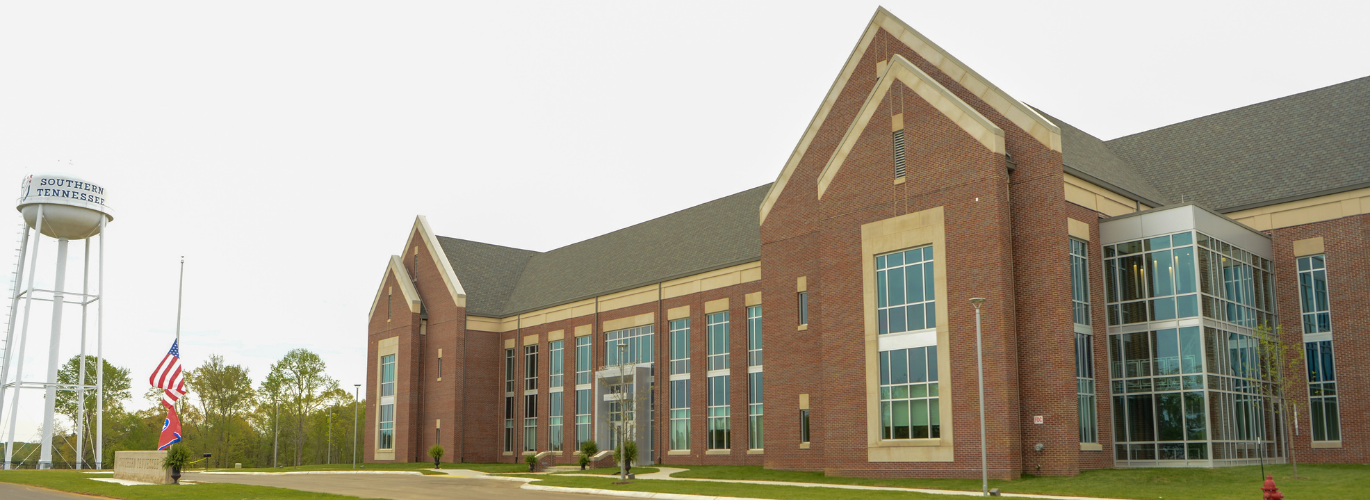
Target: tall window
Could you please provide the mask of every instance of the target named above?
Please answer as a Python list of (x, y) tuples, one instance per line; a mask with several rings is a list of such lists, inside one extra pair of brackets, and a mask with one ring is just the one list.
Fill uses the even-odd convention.
[(548, 435), (550, 451), (563, 451), (563, 418), (564, 414), (563, 401), (563, 391), (556, 391), (549, 394), (549, 433)]
[(876, 257), (879, 334), (921, 330), (936, 327), (935, 307), (933, 251), (931, 245)]
[(1297, 259), (1303, 327), (1305, 333), (1319, 333), (1331, 331), (1325, 259), (1325, 255), (1315, 255)]
[(762, 366), (762, 350), (763, 346), (762, 339), (762, 310), (761, 306), (752, 306), (747, 308), (748, 322), (748, 362), (749, 366)]
[(549, 341), (549, 388), (555, 389), (563, 387), (564, 383), (564, 340)]
[(729, 384), (730, 376), (726, 375), (708, 377), (707, 449), (730, 449), (730, 425)]
[(525, 390), (536, 390), (538, 387), (538, 345), (524, 345), (525, 383)]
[(670, 450), (688, 450), (690, 446), (690, 426), (691, 412), (690, 408), (689, 379), (670, 380)]
[(670, 333), (670, 374), (687, 374), (690, 370), (690, 322), (688, 318), (669, 321)]
[(1310, 386), (1310, 413), (1312, 424), (1314, 441), (1340, 441), (1339, 416), (1332, 345), (1332, 341), (1305, 342), (1306, 356)]
[(764, 449), (763, 400), (763, 373), (758, 371), (749, 373), (749, 394), (748, 417), (749, 441), (749, 449)]
[(515, 373), (516, 373), (514, 349), (505, 349), (505, 393), (511, 393), (515, 392)]
[(576, 337), (576, 385), (587, 384), (591, 383), (591, 338), (587, 336)]
[(1098, 443), (1097, 423), (1093, 352), (1092, 343), (1092, 335), (1076, 332), (1075, 337), (1075, 356), (1077, 375), (1077, 391), (1079, 438), (1081, 443)]
[(810, 410), (806, 409), (802, 409), (800, 412), (800, 439), (801, 443), (807, 443), (811, 441), (810, 432)]
[(514, 412), (514, 398), (511, 396), (506, 396), (505, 401), (505, 418), (504, 441), (504, 452), (513, 452)]
[(808, 322), (808, 301), (807, 292), (798, 292), (798, 320), (800, 325), (806, 325)]
[(581, 389), (576, 391), (576, 444), (578, 448), (582, 443), (591, 439), (591, 408), (593, 403), (590, 389)]
[(379, 409), (378, 428), (378, 449), (394, 449), (394, 413), (395, 375), (396, 355), (381, 356), (380, 369), (380, 380), (381, 402)]
[(381, 357), (380, 374), (380, 388), (382, 397), (395, 395), (395, 377), (396, 355), (387, 355)]
[(1088, 281), (1088, 271), (1087, 246), (1085, 242), (1072, 238), (1070, 238), (1070, 257), (1072, 288), (1072, 296), (1074, 323), (1084, 325), (1090, 325), (1090, 303)]
[[(606, 344), (608, 365), (613, 366), (621, 363), (632, 364), (649, 363), (653, 362), (653, 325), (647, 325), (636, 327), (606, 333)], [(625, 360), (619, 360), (618, 344), (626, 342)]]
[(939, 385), (937, 381), (937, 358), (935, 346), (913, 348), (880, 352), (880, 381), (882, 439), (919, 439), (940, 437), (939, 394)]
[(523, 451), (536, 451), (537, 431), (537, 394), (529, 394), (525, 396), (525, 412), (523, 436), (524, 440)]
[(708, 370), (726, 369), (729, 367), (729, 315), (727, 311), (707, 314), (708, 344)]

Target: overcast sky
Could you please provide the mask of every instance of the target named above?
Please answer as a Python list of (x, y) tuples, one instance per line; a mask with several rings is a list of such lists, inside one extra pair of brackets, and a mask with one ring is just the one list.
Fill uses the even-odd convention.
[[(73, 174), (105, 186), (116, 217), (109, 227), (105, 353), (112, 363), (132, 370), (136, 396), (173, 340), (176, 316), (178, 258), (186, 256), (182, 355), (190, 368), (214, 353), (248, 367), (257, 382), (288, 349), (305, 348), (318, 352), (344, 387), (364, 382), (366, 316), (390, 255), (400, 252), (416, 214), (425, 214), (438, 234), (545, 251), (773, 181), (879, 4), (859, 1), (747, 3), (741, 2), (237, 2), (7, 2), (0, 5), (0, 183), (42, 171)], [(888, 9), (1014, 97), (1106, 139), (1370, 75), (1370, 2), (1247, 2), (885, 2)], [(50, 308), (35, 302), (23, 379), (44, 378)], [(19, 438), (36, 437), (42, 399), (36, 391), (21, 402)], [(60, 358), (77, 353), (79, 308), (69, 307)], [(38, 284), (52, 281), (55, 243), (44, 242)], [(73, 245), (69, 287), (79, 287), (79, 243)], [(11, 211), (9, 231), (16, 235), (21, 218)]]

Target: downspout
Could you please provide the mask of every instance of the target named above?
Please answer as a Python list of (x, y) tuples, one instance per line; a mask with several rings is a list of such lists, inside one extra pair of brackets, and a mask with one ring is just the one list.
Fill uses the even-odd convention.
[[(656, 456), (655, 465), (661, 465), (661, 457), (660, 450), (665, 426), (659, 424), (655, 410), (655, 402), (663, 401), (665, 384), (660, 384), (658, 381), (661, 376), (668, 373), (670, 369), (666, 369), (660, 374), (653, 373), (653, 383), (656, 395), (656, 399), (652, 402), (648, 412), (652, 415), (652, 424), (659, 435), (653, 438), (653, 450)], [(668, 331), (667, 324), (663, 314), (663, 304), (662, 283), (658, 282), (658, 299), (657, 322), (660, 326), (656, 334), (658, 340), (664, 340)], [(658, 341), (656, 346), (658, 351), (654, 366), (662, 365), (661, 361), (667, 359), (665, 347), (665, 342)]]
[[(469, 332), (464, 324), (459, 326), (462, 328), (460, 365), (461, 377), (459, 386), (461, 390), (460, 399), (457, 400), (462, 402), (462, 410), (459, 414), (460, 423), (457, 427), (460, 436), (457, 442), (458, 450), (458, 463), (464, 463), (465, 423), (465, 419), (467, 408), (465, 395), (467, 391), (467, 379), (466, 375), (467, 359), (467, 339)], [(467, 314), (463, 313), (463, 321)]]

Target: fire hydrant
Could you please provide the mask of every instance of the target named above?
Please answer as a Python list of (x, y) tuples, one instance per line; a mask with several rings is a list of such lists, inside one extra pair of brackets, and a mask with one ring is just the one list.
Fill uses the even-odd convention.
[(1285, 497), (1278, 489), (1274, 481), (1272, 476), (1268, 475), (1262, 488), (1264, 493), (1263, 498), (1265, 500), (1281, 500)]

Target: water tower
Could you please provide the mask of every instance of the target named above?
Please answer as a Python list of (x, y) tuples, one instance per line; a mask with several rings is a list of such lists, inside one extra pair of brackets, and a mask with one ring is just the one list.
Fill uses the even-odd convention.
[[(70, 175), (43, 174), (24, 177), (16, 207), (25, 220), (11, 298), (11, 308), (0, 359), (0, 423), (9, 418), (4, 461), (5, 469), (12, 469), (12, 454), (17, 421), (20, 390), (41, 388), (45, 392), (40, 454), (38, 469), (52, 468), (52, 444), (56, 395), (57, 390), (76, 391), (80, 415), (85, 415), (85, 391), (95, 390), (97, 394), (96, 413), (95, 468), (102, 468), (103, 394), (102, 312), (104, 229), (114, 216), (108, 206), (106, 187)], [(46, 381), (23, 380), (23, 366), (31, 316), (31, 307), (34, 300), (51, 302), (52, 306)], [(57, 375), (61, 362), (59, 356), (64, 304), (81, 305), (80, 377), (77, 385), (58, 385)], [(53, 290), (35, 288), (40, 243), (44, 235), (57, 240), (57, 254)], [(65, 291), (68, 245), (71, 240), (85, 240), (83, 284), (80, 294)], [(96, 304), (97, 381), (95, 385), (86, 384), (85, 370), (87, 310), (91, 303)], [(90, 294), (91, 238), (99, 234), (97, 281), (95, 294)], [(81, 468), (83, 453), (84, 419), (78, 417), (76, 467)], [(14, 349), (16, 314), (21, 297), (24, 302), (23, 320), (16, 351)], [(13, 391), (7, 408), (5, 398), (8, 390)], [(24, 286), (24, 267), (27, 262), (28, 280)], [(35, 233), (29, 250), (30, 228)], [(10, 377), (12, 364), (16, 367)]]

